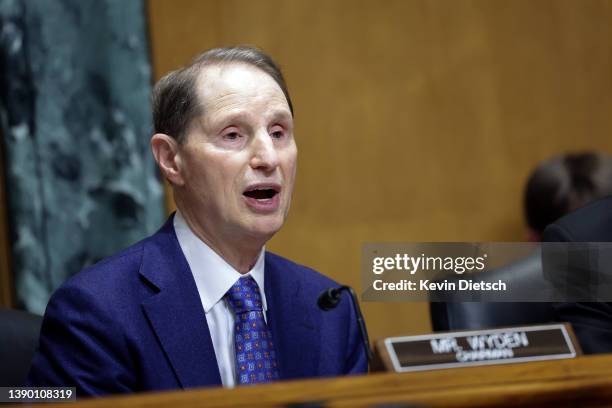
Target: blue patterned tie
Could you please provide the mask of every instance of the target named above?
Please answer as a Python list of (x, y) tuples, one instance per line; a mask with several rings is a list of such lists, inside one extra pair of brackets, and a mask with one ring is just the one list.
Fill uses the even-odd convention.
[(254, 279), (249, 275), (240, 278), (225, 295), (235, 315), (235, 327), (236, 377), (238, 384), (252, 384), (268, 382), (279, 379), (279, 375), (271, 333), (267, 326), (263, 316), (262, 301), (258, 286)]

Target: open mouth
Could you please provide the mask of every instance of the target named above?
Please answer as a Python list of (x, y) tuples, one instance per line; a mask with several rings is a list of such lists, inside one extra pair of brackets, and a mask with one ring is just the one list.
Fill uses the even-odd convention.
[(266, 200), (274, 198), (278, 193), (278, 189), (275, 188), (258, 187), (248, 190), (243, 193), (246, 197), (252, 198), (258, 200)]

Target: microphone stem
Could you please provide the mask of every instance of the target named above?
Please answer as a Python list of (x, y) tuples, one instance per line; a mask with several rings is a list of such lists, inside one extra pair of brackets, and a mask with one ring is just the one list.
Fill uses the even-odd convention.
[(341, 286), (340, 289), (344, 289), (348, 291), (350, 296), (357, 322), (359, 330), (361, 334), (367, 357), (368, 361), (368, 366), (371, 361), (372, 357), (367, 331), (359, 304), (357, 300), (356, 294), (353, 289), (349, 286)]

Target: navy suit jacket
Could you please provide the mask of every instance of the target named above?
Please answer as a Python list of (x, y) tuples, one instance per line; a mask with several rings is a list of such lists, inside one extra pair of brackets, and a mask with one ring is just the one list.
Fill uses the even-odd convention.
[[(594, 303), (566, 302), (554, 304), (556, 320), (571, 323), (581, 346), (585, 354), (612, 352), (612, 304), (604, 302)], [(599, 200), (565, 216), (547, 227), (543, 235), (543, 241), (552, 242), (612, 242), (612, 197)], [(601, 267), (609, 269), (612, 265), (602, 265)]]
[[(47, 307), (41, 331), (39, 347), (34, 357), (27, 382), (31, 386), (76, 386), (78, 395), (92, 395), (221, 385), (221, 380), (205, 315), (192, 273), (178, 243), (171, 217), (157, 233), (122, 252), (75, 275), (54, 293)], [(317, 308), (317, 299), (321, 291), (337, 283), (312, 270), (270, 253), (265, 253), (265, 293), (268, 307), (267, 319), (275, 344), (281, 379), (290, 379), (363, 373), (367, 372), (367, 360), (349, 298), (345, 296), (336, 309), (325, 312)]]

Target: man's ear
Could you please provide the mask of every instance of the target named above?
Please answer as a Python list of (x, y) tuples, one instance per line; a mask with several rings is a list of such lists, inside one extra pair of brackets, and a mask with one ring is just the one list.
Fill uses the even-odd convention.
[(153, 155), (162, 173), (171, 184), (180, 186), (184, 185), (184, 180), (181, 171), (181, 158), (179, 152), (179, 144), (175, 139), (165, 134), (157, 133), (151, 139), (151, 147)]

